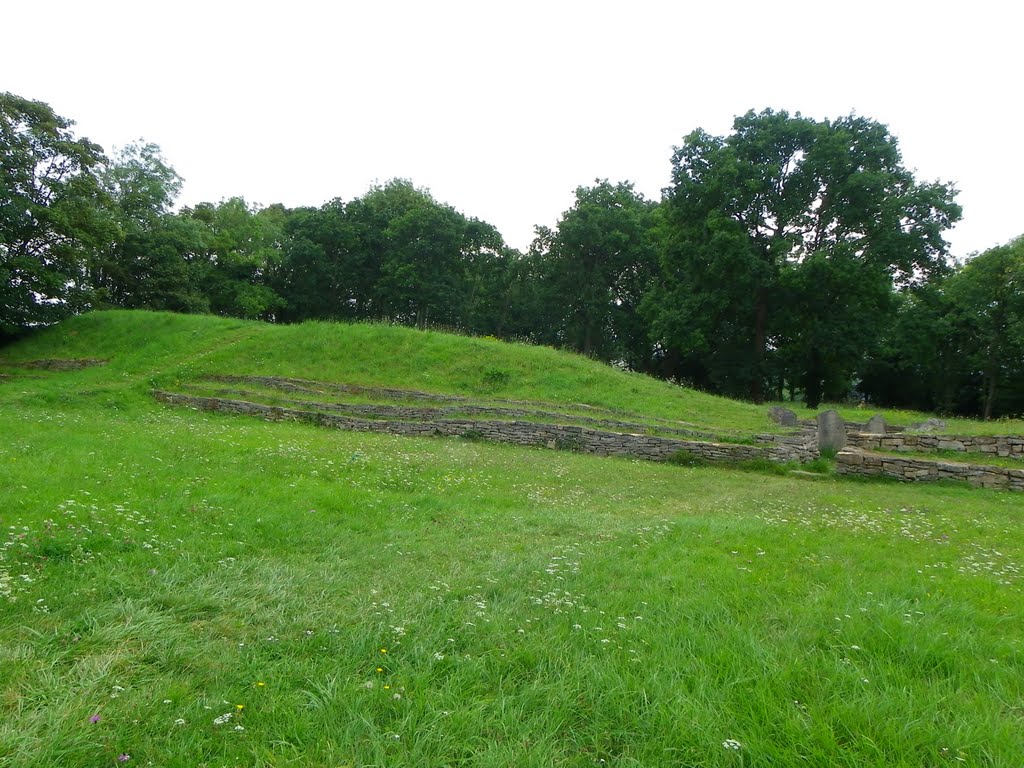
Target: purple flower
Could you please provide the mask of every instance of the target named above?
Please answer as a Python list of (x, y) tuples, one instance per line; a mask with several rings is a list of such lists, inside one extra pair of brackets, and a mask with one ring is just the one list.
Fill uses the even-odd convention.
[(90, 723), (94, 723), (93, 724), (97, 723), (101, 720), (101, 716), (98, 714), (93, 714), (89, 719)]
[(131, 759), (129, 754), (125, 753), (123, 753), (118, 756), (117, 760), (120, 762), (127, 762)]

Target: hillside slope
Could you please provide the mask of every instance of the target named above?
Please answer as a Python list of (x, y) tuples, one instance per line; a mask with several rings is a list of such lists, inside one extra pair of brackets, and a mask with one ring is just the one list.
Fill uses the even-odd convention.
[[(21, 363), (43, 359), (99, 358), (107, 364), (74, 372), (71, 379), (55, 379), (51, 387), (39, 381), (32, 389), (34, 399), (48, 396), (66, 403), (76, 392), (114, 407), (151, 407), (150, 393), (154, 388), (175, 387), (212, 375), (290, 377), (370, 387), (389, 387), (465, 396), (480, 400), (523, 399), (576, 407), (581, 405), (675, 422), (679, 426), (739, 438), (780, 429), (767, 418), (767, 407), (711, 395), (613, 367), (582, 356), (545, 347), (387, 325), (314, 322), (284, 326), (216, 317), (140, 311), (99, 311), (76, 317), (0, 350), (0, 376), (11, 376)], [(948, 432), (959, 434), (1023, 434), (1024, 420), (979, 421), (948, 418)], [(890, 424), (906, 426), (929, 418), (929, 413), (836, 406), (847, 420), (860, 421), (880, 410)], [(814, 419), (815, 412), (795, 403), (783, 403), (804, 419)]]
[(622, 371), (584, 357), (541, 347), (377, 324), (306, 323), (286, 327), (212, 317), (135, 311), (101, 311), (73, 318), (0, 352), (0, 363), (15, 367), (20, 362), (51, 358), (100, 358), (108, 364), (73, 373), (83, 390), (95, 387), (142, 396), (155, 386), (171, 386), (212, 374), (284, 376), (367, 386), (386, 386), (489, 399), (516, 398), (568, 405), (578, 404), (672, 420), (688, 425), (748, 433), (773, 429), (764, 408), (697, 392), (646, 376)]

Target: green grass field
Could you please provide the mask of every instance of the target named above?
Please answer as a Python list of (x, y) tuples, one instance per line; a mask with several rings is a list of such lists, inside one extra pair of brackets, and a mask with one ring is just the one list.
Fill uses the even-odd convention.
[[(148, 391), (211, 373), (254, 373), (636, 411), (716, 430), (766, 431), (765, 409), (695, 393), (549, 350), (382, 326), (306, 325), (282, 328), (209, 318), (96, 312), (1, 352), (0, 424), (0, 766), (745, 766), (1021, 766), (1024, 762), (1024, 496), (948, 484), (910, 485), (673, 466), (458, 440), (350, 433), (159, 406)], [(22, 369), (18, 361), (75, 357), (106, 357), (106, 366), (63, 373)]]

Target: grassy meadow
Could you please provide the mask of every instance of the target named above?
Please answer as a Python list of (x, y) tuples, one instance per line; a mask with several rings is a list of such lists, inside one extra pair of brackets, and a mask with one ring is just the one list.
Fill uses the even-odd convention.
[[(160, 406), (148, 394), (211, 373), (276, 375), (496, 398), (522, 398), (635, 412), (719, 431), (768, 431), (765, 409), (693, 392), (550, 350), (387, 327), (313, 324), (282, 328), (212, 318), (119, 312), (83, 316), (0, 352), (0, 519), (0, 766), (11, 766), (613, 766), (1021, 766), (1024, 755), (1024, 496), (951, 484), (910, 485), (655, 464), (461, 440), (350, 433)], [(19, 367), (28, 360), (78, 357), (108, 359), (107, 365), (59, 373)]]

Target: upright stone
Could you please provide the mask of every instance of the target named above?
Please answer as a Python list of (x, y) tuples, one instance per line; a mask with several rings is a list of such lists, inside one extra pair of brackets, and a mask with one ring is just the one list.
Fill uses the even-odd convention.
[(886, 434), (886, 423), (884, 417), (880, 414), (874, 414), (867, 422), (864, 431), (870, 434)]
[(926, 420), (927, 421), (911, 424), (909, 428), (916, 431), (929, 432), (941, 431), (946, 429), (947, 425), (944, 420), (936, 418), (930, 418)]
[(817, 425), (818, 451), (838, 451), (845, 447), (847, 443), (846, 438), (845, 423), (841, 416), (834, 410), (826, 410), (817, 415)]
[(768, 412), (769, 418), (776, 423), (788, 427), (794, 427), (798, 426), (798, 419), (796, 413), (789, 409), (778, 406), (772, 406)]

